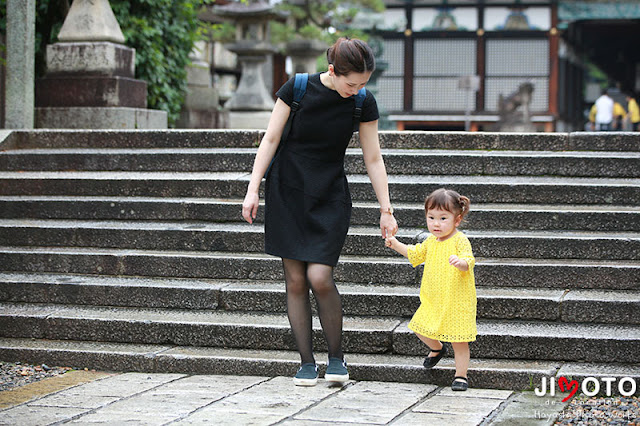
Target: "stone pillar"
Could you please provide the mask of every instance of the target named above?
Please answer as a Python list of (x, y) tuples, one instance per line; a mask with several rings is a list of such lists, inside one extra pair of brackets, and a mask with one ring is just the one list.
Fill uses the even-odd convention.
[(217, 91), (212, 86), (212, 80), (210, 70), (210, 64), (206, 62), (204, 53), (208, 45), (205, 41), (198, 41), (190, 54), (191, 64), (187, 66), (187, 81), (188, 85), (185, 100), (177, 126), (180, 128), (198, 128), (202, 129), (211, 128), (224, 128), (226, 123), (223, 113), (219, 107), (219, 99)]
[(46, 53), (47, 75), (36, 82), (36, 126), (44, 128), (79, 128), (154, 129), (167, 127), (167, 112), (147, 109), (147, 82), (135, 79), (135, 50), (124, 45), (124, 36), (107, 0), (74, 0), (59, 34), (59, 42), (48, 46)]
[(34, 127), (34, 106), (35, 50), (35, 0), (7, 0), (6, 8), (7, 28), (7, 65), (5, 111), (5, 128), (24, 129), (30, 129)]
[(299, 39), (290, 41), (286, 45), (286, 54), (291, 57), (293, 70), (292, 75), (299, 73), (307, 73), (312, 74), (317, 72), (317, 61), (319, 56), (326, 52), (326, 51), (329, 46), (324, 42), (317, 40), (310, 40)]
[(233, 20), (236, 26), (236, 42), (225, 46), (230, 51), (237, 54), (242, 68), (242, 74), (236, 91), (231, 99), (224, 105), (229, 111), (230, 128), (259, 129), (266, 129), (268, 124), (275, 101), (267, 89), (263, 78), (262, 67), (266, 61), (268, 55), (272, 55), (276, 49), (269, 43), (269, 21), (273, 19), (280, 19), (284, 16), (276, 12), (271, 5), (262, 0), (250, 0), (245, 4), (233, 3), (223, 6), (216, 6), (213, 11), (218, 15)]

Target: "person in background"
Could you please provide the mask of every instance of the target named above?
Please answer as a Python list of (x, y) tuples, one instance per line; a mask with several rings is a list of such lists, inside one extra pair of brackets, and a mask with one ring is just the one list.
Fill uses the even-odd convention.
[(613, 113), (614, 117), (614, 121), (613, 130), (619, 131), (623, 131), (624, 122), (625, 116), (626, 118), (627, 113), (623, 106), (619, 102), (614, 102), (614, 109)]
[(600, 97), (595, 102), (594, 106), (596, 110), (594, 119), (595, 123), (595, 131), (611, 131), (614, 118), (614, 100), (608, 95), (608, 91), (605, 89)]
[(634, 132), (639, 130), (640, 122), (640, 109), (637, 102), (635, 98), (630, 95), (627, 95), (626, 98), (628, 105), (628, 114), (631, 125)]

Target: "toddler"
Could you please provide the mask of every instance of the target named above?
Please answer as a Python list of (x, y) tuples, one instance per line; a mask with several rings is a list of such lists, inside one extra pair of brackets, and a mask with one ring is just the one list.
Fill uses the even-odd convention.
[(451, 386), (453, 391), (465, 391), (468, 387), (467, 372), (470, 359), (469, 342), (476, 341), (476, 294), (473, 270), (475, 262), (470, 243), (466, 236), (457, 229), (464, 217), (469, 211), (470, 203), (469, 199), (452, 190), (442, 189), (435, 191), (428, 196), (425, 202), (427, 226), (431, 235), (423, 242), (414, 246), (408, 246), (400, 242), (394, 237), (387, 237), (384, 244), (407, 258), (414, 267), (424, 263), (424, 271), (421, 283), (420, 296), (421, 305), (412, 318), (408, 326), (429, 348), (430, 352), (424, 363), (424, 368), (432, 369), (447, 352), (442, 342), (451, 342), (454, 351), (456, 374)]

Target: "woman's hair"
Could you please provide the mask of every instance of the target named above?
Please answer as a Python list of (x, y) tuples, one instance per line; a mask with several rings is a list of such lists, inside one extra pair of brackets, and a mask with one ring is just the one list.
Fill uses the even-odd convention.
[(440, 188), (431, 193), (425, 200), (425, 211), (432, 209), (438, 209), (447, 211), (453, 213), (456, 217), (459, 216), (463, 219), (470, 210), (470, 200), (465, 196), (460, 195), (456, 191), (443, 188)]
[(337, 40), (327, 51), (327, 57), (328, 63), (333, 65), (335, 74), (339, 76), (347, 75), (352, 72), (361, 73), (374, 71), (375, 67), (375, 62), (374, 53), (367, 43), (361, 40), (342, 37)]

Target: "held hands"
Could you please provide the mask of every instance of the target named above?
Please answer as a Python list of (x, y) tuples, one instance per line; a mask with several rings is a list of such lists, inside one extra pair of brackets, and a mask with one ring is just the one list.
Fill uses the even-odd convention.
[(242, 207), (242, 216), (248, 223), (252, 224), (254, 219), (256, 218), (259, 204), (259, 197), (257, 193), (252, 193), (248, 192), (245, 197)]
[(468, 271), (469, 267), (468, 263), (464, 260), (455, 255), (451, 255), (449, 258), (449, 263), (456, 268), (461, 271)]
[(382, 213), (380, 219), (380, 226), (381, 230), (382, 238), (394, 237), (398, 230), (398, 226), (395, 218), (392, 214), (386, 213)]
[(393, 248), (394, 244), (395, 243), (397, 242), (396, 238), (393, 236), (385, 238), (385, 246), (389, 248)]

